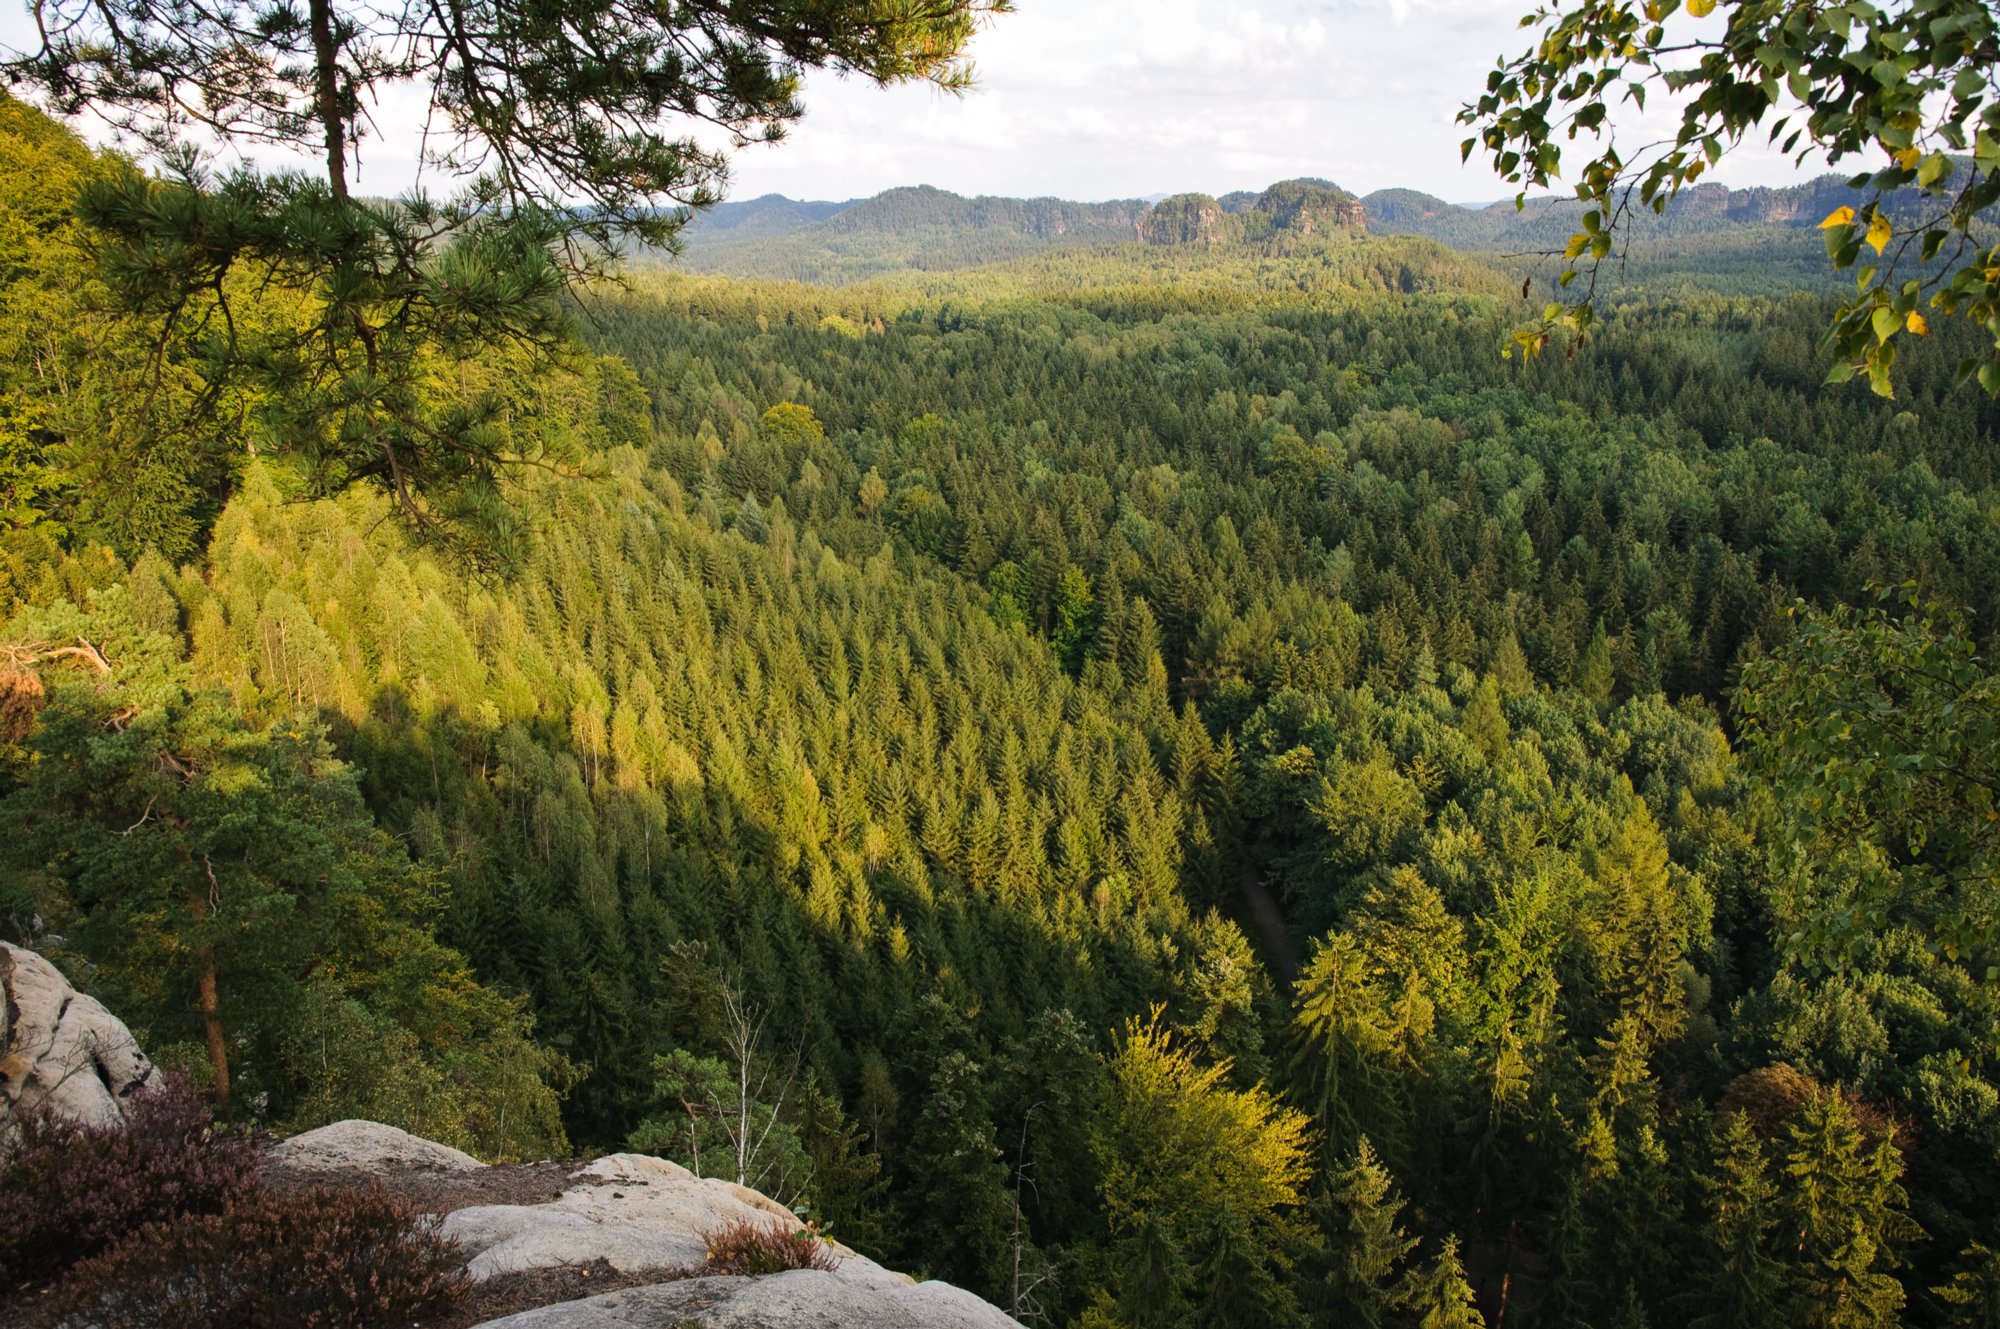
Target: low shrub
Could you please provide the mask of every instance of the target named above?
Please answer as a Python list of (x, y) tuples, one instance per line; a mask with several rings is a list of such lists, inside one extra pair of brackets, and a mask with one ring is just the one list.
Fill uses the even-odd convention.
[(219, 1214), (196, 1215), (149, 1225), (133, 1233), (111, 1250), (76, 1267), (57, 1294), (62, 1325), (103, 1329), (374, 1329), (440, 1313), (458, 1302), (470, 1284), (455, 1242), (438, 1234), (432, 1220), (374, 1185), (366, 1189), (314, 1187), (293, 1191), (264, 1190), (250, 1193)]
[(734, 1220), (707, 1235), (708, 1274), (763, 1275), (798, 1269), (833, 1270), (839, 1258), (810, 1225), (800, 1227), (777, 1218), (766, 1220)]
[(256, 1186), (259, 1159), (254, 1142), (243, 1132), (215, 1125), (205, 1104), (185, 1078), (171, 1075), (129, 1099), (127, 1123), (119, 1128), (92, 1128), (34, 1108), (18, 1115), (13, 1153), (0, 1162), (0, 1290), (48, 1281), (68, 1265), (102, 1251), (143, 1225), (220, 1211)]

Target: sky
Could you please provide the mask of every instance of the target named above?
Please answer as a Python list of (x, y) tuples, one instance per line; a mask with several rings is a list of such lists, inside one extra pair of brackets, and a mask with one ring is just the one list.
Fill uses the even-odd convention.
[[(1403, 185), (1459, 202), (1496, 200), (1513, 192), (1478, 155), (1461, 165), (1458, 108), (1480, 92), (1498, 56), (1519, 54), (1532, 43), (1518, 25), (1528, 0), (1017, 0), (1016, 12), (998, 18), (974, 40), (977, 88), (961, 98), (920, 87), (884, 88), (825, 75), (806, 82), (807, 117), (780, 146), (748, 150), (738, 158), (731, 195), (842, 199), (921, 182), (963, 193), (1101, 199), (1190, 191), (1222, 194), (1299, 176), (1326, 177), (1357, 193)], [(1731, 185), (1783, 183), (1795, 174), (1779, 155), (1746, 147), (1715, 177)], [(1642, 124), (1625, 117), (1634, 132), (1670, 127), (1670, 110), (1656, 101)]]
[[(888, 88), (827, 73), (808, 76), (803, 98), (808, 113), (781, 144), (746, 148), (736, 158), (729, 195), (845, 200), (904, 185), (928, 184), (961, 193), (1099, 200), (1192, 191), (1220, 194), (1299, 176), (1325, 177), (1359, 194), (1391, 186), (1413, 187), (1457, 202), (1490, 201), (1512, 194), (1478, 155), (1461, 165), (1456, 111), (1480, 90), (1496, 58), (1525, 50), (1531, 35), (1517, 26), (1527, 0), (1019, 0), (1015, 12), (997, 18), (973, 40), (976, 87), (956, 97), (923, 85)], [(382, 194), (400, 193), (413, 180), (423, 101), (409, 91), (377, 109), (388, 136), (364, 146), (359, 187)], [(1731, 185), (1784, 183), (1796, 174), (1778, 155), (1748, 143), (1726, 158), (1714, 178)], [(1671, 131), (1672, 109), (1657, 97), (1641, 122), (1626, 112), (1620, 133)], [(0, 0), (0, 45), (18, 46), (27, 32), (19, 0)]]

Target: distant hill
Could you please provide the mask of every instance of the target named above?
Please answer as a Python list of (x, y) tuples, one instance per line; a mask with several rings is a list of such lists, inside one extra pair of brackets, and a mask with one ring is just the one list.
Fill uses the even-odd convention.
[[(929, 272), (1016, 261), (1056, 249), (1133, 243), (1204, 246), (1294, 244), (1336, 232), (1418, 236), (1464, 252), (1522, 256), (1559, 249), (1577, 228), (1582, 208), (1572, 200), (1543, 198), (1517, 210), (1511, 200), (1472, 208), (1412, 189), (1384, 189), (1358, 198), (1326, 178), (1306, 177), (1215, 197), (1196, 193), (1089, 203), (1050, 198), (967, 197), (929, 186), (906, 187), (847, 202), (793, 200), (777, 194), (719, 205), (700, 215), (685, 233), (685, 268), (730, 275), (841, 284), (904, 271)], [(1637, 211), (1626, 229), (1626, 279), (1670, 272), (1725, 276), (1720, 284), (1739, 290), (1791, 284), (1819, 285), (1830, 279), (1815, 227), (1834, 208), (1860, 200), (1842, 176), (1828, 175), (1787, 187), (1737, 189), (1706, 183), (1685, 191), (1660, 215)], [(1913, 211), (1919, 200), (1914, 193), (1890, 200), (1893, 211)]]
[(793, 201), (777, 195), (720, 205), (700, 215), (684, 234), (684, 267), (738, 276), (843, 283), (905, 270), (939, 271), (1021, 259), (1053, 248), (1143, 242), (1156, 245), (1264, 242), (1283, 232), (1302, 237), (1366, 228), (1365, 207), (1356, 196), (1321, 178), (1281, 181), (1259, 194), (1222, 202), (1201, 194), (1087, 203), (1048, 198), (965, 197), (929, 186), (902, 187), (849, 203)]
[(852, 206), (854, 202), (797, 201), (778, 194), (768, 194), (745, 201), (724, 201), (699, 214), (698, 223), (704, 232), (732, 231), (737, 233), (784, 234), (822, 220)]
[(929, 186), (894, 188), (839, 210), (827, 218), (828, 231), (855, 234), (870, 232), (907, 235), (933, 228), (1007, 233), (1069, 243), (1116, 242), (1134, 239), (1141, 220), (1152, 206), (1138, 199), (1099, 203), (1080, 203), (1051, 198), (1019, 199), (983, 196), (968, 198)]
[(683, 266), (696, 271), (825, 283), (844, 283), (904, 270), (939, 271), (1023, 258), (1056, 246), (1113, 244), (1138, 239), (1140, 223), (1153, 206), (1142, 199), (1087, 204), (1051, 198), (965, 197), (929, 186), (895, 188), (870, 198), (845, 202), (795, 201), (774, 194), (740, 204), (725, 203), (698, 216), (684, 234)]
[[(1371, 231), (1383, 234), (1418, 234), (1460, 249), (1552, 248), (1560, 246), (1578, 227), (1583, 205), (1568, 199), (1534, 199), (1518, 211), (1511, 199), (1472, 209), (1411, 189), (1386, 189), (1363, 198)], [(1681, 192), (1660, 215), (1635, 207), (1631, 222), (1632, 239), (1695, 236), (1748, 227), (1766, 227), (1810, 233), (1836, 207), (1857, 204), (1863, 196), (1849, 187), (1845, 176), (1830, 173), (1792, 186), (1733, 189), (1707, 182)], [(1920, 193), (1906, 189), (1889, 198), (1890, 211), (1907, 215), (1922, 206)]]

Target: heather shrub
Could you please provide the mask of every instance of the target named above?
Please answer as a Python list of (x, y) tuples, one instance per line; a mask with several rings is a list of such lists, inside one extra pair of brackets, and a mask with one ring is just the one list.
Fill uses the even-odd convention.
[(455, 1242), (436, 1233), (434, 1221), (372, 1184), (368, 1189), (314, 1187), (295, 1191), (261, 1190), (237, 1198), (223, 1213), (188, 1216), (147, 1225), (102, 1255), (75, 1267), (59, 1292), (59, 1311), (64, 1329), (375, 1329), (443, 1312), (457, 1302), (469, 1284)]
[(801, 1228), (776, 1218), (768, 1220), (734, 1220), (707, 1235), (708, 1274), (761, 1275), (796, 1269), (833, 1270), (839, 1258), (810, 1225)]
[(169, 1075), (129, 1100), (127, 1124), (116, 1128), (92, 1128), (34, 1108), (19, 1115), (13, 1152), (0, 1163), (0, 1289), (45, 1281), (77, 1261), (98, 1253), (140, 1227), (189, 1215), (214, 1214), (256, 1185), (258, 1150), (246, 1133), (215, 1125), (205, 1104), (185, 1078)]

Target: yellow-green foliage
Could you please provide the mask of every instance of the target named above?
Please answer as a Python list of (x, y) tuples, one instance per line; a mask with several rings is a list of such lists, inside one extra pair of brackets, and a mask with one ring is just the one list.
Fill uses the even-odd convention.
[(1304, 1229), (1299, 1211), (1310, 1174), (1310, 1120), (1260, 1085), (1232, 1086), (1228, 1062), (1203, 1065), (1165, 1026), (1157, 1007), (1147, 1018), (1127, 1021), (1118, 1050), (1110, 1057), (1110, 1098), (1092, 1133), (1100, 1165), (1106, 1220), (1120, 1244), (1119, 1300), (1137, 1323), (1178, 1322), (1186, 1307), (1222, 1291), (1215, 1284), (1226, 1283), (1228, 1297), (1288, 1304), (1291, 1298), (1276, 1283)]

